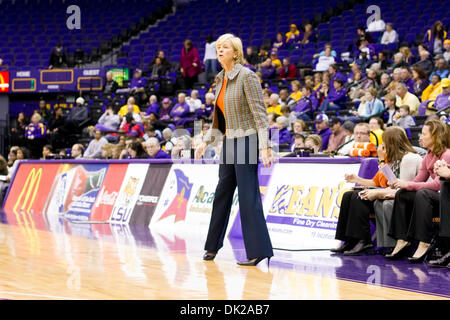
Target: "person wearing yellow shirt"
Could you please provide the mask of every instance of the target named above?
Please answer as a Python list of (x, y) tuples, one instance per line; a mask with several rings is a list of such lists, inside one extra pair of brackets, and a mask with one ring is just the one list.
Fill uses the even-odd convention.
[(397, 96), (396, 102), (396, 106), (399, 107), (403, 105), (407, 105), (410, 107), (411, 115), (417, 115), (419, 110), (420, 102), (418, 98), (413, 94), (409, 92), (407, 86), (402, 82), (401, 82), (396, 85), (395, 92)]
[(296, 103), (297, 102), (301, 99), (302, 95), (301, 86), (300, 82), (297, 80), (295, 80), (291, 82), (291, 84), (292, 92), (289, 97), (293, 99)]
[(135, 101), (134, 97), (129, 97), (127, 101), (127, 104), (121, 107), (118, 113), (121, 118), (123, 118), (128, 112), (128, 107), (129, 105), (133, 105), (133, 113), (137, 113), (138, 114), (140, 113), (140, 109), (135, 103)]
[(421, 99), (423, 103), (424, 102), (430, 100), (436, 100), (436, 97), (441, 93), (442, 93), (441, 79), (440, 79), (439, 75), (436, 74), (432, 76), (431, 81), (431, 82), (427, 87), (422, 93)]
[(290, 27), (290, 31), (286, 33), (286, 44), (291, 45), (292, 45), (298, 42), (300, 37), (300, 33), (295, 24), (291, 24)]
[(281, 116), (282, 114), (281, 110), (281, 106), (279, 103), (279, 95), (275, 93), (273, 93), (272, 95), (271, 93), (269, 100), (269, 104), (267, 108), (267, 114), (269, 114), (273, 112)]
[(282, 64), (280, 60), (278, 59), (276, 51), (272, 51), (270, 57), (272, 64), (276, 69), (278, 72), (282, 66)]
[(370, 143), (371, 143), (377, 146), (381, 145), (383, 143), (382, 136), (384, 131), (383, 130), (384, 123), (382, 119), (378, 117), (372, 117), (369, 122), (370, 131), (374, 134), (370, 134)]

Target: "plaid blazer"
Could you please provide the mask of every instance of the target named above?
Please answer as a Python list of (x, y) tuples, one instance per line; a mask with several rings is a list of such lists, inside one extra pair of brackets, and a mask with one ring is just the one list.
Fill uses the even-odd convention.
[[(263, 93), (259, 78), (254, 72), (240, 64), (236, 64), (232, 70), (227, 75), (228, 78), (226, 90), (224, 97), (224, 107), (225, 115), (223, 115), (218, 106), (214, 106), (212, 128), (206, 134), (204, 140), (208, 144), (215, 141), (213, 135), (217, 135), (219, 130), (222, 134), (226, 133), (227, 138), (240, 138), (254, 134), (258, 134), (259, 149), (269, 148), (269, 139), (267, 114), (263, 99)], [(216, 77), (215, 101), (217, 101), (218, 96), (222, 87), (224, 73), (223, 69)]]

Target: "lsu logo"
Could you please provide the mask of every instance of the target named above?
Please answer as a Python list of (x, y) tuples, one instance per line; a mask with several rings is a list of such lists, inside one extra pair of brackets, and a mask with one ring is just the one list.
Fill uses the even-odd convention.
[(130, 178), (128, 181), (128, 182), (123, 191), (124, 202), (128, 205), (128, 204), (131, 200), (131, 199), (136, 192), (137, 187), (139, 182), (139, 179), (138, 178), (130, 177)]
[(13, 209), (14, 212), (22, 211), (30, 212), (31, 208), (34, 203), (39, 187), (42, 175), (42, 168), (37, 169), (33, 168), (28, 175), (24, 185), (20, 194), (17, 200)]

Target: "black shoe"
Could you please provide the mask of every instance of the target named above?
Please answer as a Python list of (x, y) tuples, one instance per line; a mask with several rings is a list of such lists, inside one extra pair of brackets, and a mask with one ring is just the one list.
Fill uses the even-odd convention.
[(260, 257), (252, 259), (251, 259), (247, 261), (239, 262), (237, 262), (238, 265), (243, 266), (255, 266), (261, 262), (263, 260), (267, 258), (268, 260), (268, 265), (269, 267), (270, 259), (272, 257)]
[(330, 252), (335, 253), (343, 253), (343, 252), (348, 250), (352, 248), (354, 244), (353, 243), (349, 241), (344, 241), (340, 246), (336, 248), (330, 249)]
[(344, 254), (346, 256), (356, 256), (369, 251), (374, 247), (372, 243), (367, 243), (363, 240), (361, 240), (350, 250), (344, 251), (343, 255)]
[(396, 253), (395, 254), (391, 253), (390, 254), (386, 254), (385, 257), (386, 258), (390, 260), (396, 260), (406, 255), (407, 252), (410, 246), (409, 242), (407, 245), (406, 245), (400, 250)]
[(203, 260), (209, 261), (214, 260), (214, 259), (216, 255), (216, 253), (208, 252), (206, 252), (203, 257)]
[(429, 266), (434, 267), (449, 267), (450, 263), (450, 251), (442, 257), (438, 259), (434, 260), (430, 260), (428, 263)]
[(431, 244), (427, 249), (424, 254), (423, 253), (420, 257), (414, 258), (416, 257), (408, 257), (409, 262), (412, 263), (422, 263), (430, 252), (432, 248)]

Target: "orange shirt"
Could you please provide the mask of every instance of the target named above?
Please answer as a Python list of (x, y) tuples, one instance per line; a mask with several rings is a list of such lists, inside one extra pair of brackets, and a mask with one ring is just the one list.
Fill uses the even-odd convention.
[[(224, 75), (222, 87), (219, 93), (216, 103), (219, 108), (222, 112), (223, 115), (226, 121), (225, 115), (224, 104), (224, 97), (226, 89), (227, 81), (227, 77), (225, 76)], [(226, 136), (226, 133), (225, 134)]]

